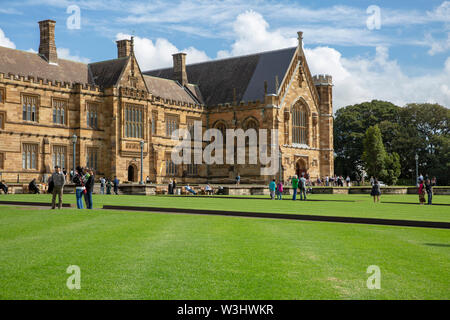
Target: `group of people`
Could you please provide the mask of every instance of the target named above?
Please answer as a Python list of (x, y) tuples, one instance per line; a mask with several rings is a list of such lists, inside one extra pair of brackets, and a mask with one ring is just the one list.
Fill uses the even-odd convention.
[[(298, 192), (300, 190), (300, 200), (307, 200), (306, 194), (307, 192), (307, 179), (303, 174), (299, 179), (296, 174), (290, 179), (291, 181), (293, 191), (293, 195), (292, 200), (296, 200)], [(274, 179), (269, 183), (269, 187), (270, 195), (272, 200), (282, 200), (283, 188), (283, 181), (276, 182), (276, 179)]]
[[(120, 194), (118, 192), (119, 181), (117, 177), (116, 175), (112, 181), (108, 178), (104, 177), (101, 177), (99, 181), (100, 183), (100, 194), (109, 194), (108, 195), (112, 194), (111, 192), (111, 188), (113, 188), (113, 191), (115, 195), (116, 195)], [(106, 189), (106, 193), (105, 192)]]
[(425, 199), (425, 193), (426, 191), (428, 200), (427, 205), (432, 205), (432, 203), (433, 187), (436, 186), (436, 176), (431, 179), (426, 174), (425, 179), (422, 174), (419, 177), (418, 190), (419, 198), (419, 202), (421, 205), (425, 204), (426, 200)]
[(73, 176), (72, 181), (75, 185), (76, 193), (77, 209), (84, 209), (83, 202), (83, 196), (84, 200), (87, 209), (93, 209), (93, 204), (92, 195), (94, 187), (95, 182), (95, 178), (94, 171), (89, 168), (82, 168), (78, 166), (75, 171)]

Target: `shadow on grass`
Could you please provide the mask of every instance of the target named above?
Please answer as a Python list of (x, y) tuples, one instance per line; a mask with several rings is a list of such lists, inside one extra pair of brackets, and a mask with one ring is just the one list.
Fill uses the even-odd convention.
[(433, 243), (426, 243), (424, 244), (428, 246), (441, 247), (445, 247), (450, 248), (450, 244)]
[[(196, 195), (198, 196), (192, 195), (157, 195), (157, 197), (164, 197), (171, 198), (169, 197), (186, 198), (200, 198), (227, 199), (231, 199), (252, 200), (271, 200), (273, 199), (267, 198), (262, 198), (247, 196), (249, 197), (229, 196), (218, 196)], [(328, 200), (322, 199), (308, 199), (305, 201), (312, 202), (310, 201), (321, 202), (359, 202), (356, 200), (348, 200), (326, 199)], [(292, 198), (285, 198), (281, 200), (284, 200), (289, 201), (293, 201)], [(294, 201), (303, 201), (298, 198)], [(280, 201), (278, 200), (273, 200), (276, 201)]]
[[(412, 202), (395, 202), (381, 201), (381, 203), (398, 204), (407, 204), (416, 205), (420, 205), (420, 203)], [(431, 205), (436, 206), (450, 206), (450, 204), (434, 203)], [(426, 203), (425, 205), (427, 205)]]

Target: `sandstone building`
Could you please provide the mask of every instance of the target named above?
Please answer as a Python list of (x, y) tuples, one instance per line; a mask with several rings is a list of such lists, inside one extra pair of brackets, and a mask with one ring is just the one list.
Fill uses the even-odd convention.
[(166, 182), (171, 177), (176, 177), (179, 182), (218, 183), (232, 182), (238, 173), (242, 182), (264, 183), (273, 177), (260, 176), (260, 164), (208, 165), (204, 164), (174, 165), (169, 154), (176, 143), (169, 138), (172, 131), (178, 128), (191, 128), (195, 121), (201, 121), (203, 129), (217, 128), (223, 131), (230, 128), (279, 129), (278, 141), (281, 154), (281, 173), (284, 180), (292, 175), (307, 172), (311, 178), (333, 174), (332, 76), (311, 76), (302, 47), (302, 32), (298, 33), (298, 47), (188, 65), (184, 53), (173, 54), (173, 68), (142, 72), (134, 54), (133, 39), (117, 41), (118, 55), (116, 59), (87, 64), (57, 58), (54, 35), (55, 20), (40, 21), (40, 45), (38, 54), (0, 47), (0, 178), (9, 181), (28, 181), (33, 178), (44, 179), (56, 164), (71, 170), (73, 154), (73, 135), (78, 136), (75, 144), (76, 164), (95, 168), (99, 175), (116, 176), (122, 181), (139, 181), (141, 166), (141, 141), (145, 142), (143, 148), (143, 175), (158, 183)]

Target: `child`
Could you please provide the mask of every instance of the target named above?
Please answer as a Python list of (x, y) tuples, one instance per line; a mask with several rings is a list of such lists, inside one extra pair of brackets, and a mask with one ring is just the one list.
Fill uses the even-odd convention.
[(282, 200), (283, 185), (282, 181), (279, 181), (277, 185), (277, 200)]

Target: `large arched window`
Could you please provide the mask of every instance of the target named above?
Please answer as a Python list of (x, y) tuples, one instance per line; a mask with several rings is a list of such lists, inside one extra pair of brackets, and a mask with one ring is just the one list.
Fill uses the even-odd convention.
[(308, 113), (306, 107), (303, 103), (296, 103), (293, 108), (292, 113), (292, 142), (297, 144), (301, 144), (308, 145)]

